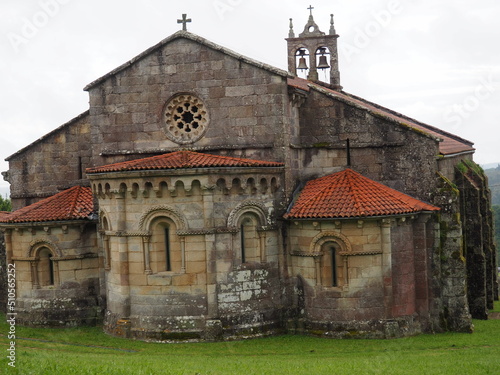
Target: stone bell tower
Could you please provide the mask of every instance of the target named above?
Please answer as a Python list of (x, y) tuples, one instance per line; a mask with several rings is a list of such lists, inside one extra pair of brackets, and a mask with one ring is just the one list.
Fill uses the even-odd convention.
[(288, 66), (290, 72), (297, 74), (297, 70), (302, 70), (307, 71), (307, 79), (314, 81), (320, 81), (319, 71), (323, 70), (329, 72), (329, 82), (326, 82), (334, 89), (342, 89), (340, 82), (340, 76), (338, 63), (337, 40), (338, 36), (334, 27), (333, 14), (331, 14), (330, 29), (328, 35), (321, 31), (315, 22), (312, 13), (313, 7), (309, 6), (310, 15), (303, 32), (296, 38), (294, 32), (292, 19), (290, 19), (290, 25), (289, 36), (286, 40), (288, 45)]

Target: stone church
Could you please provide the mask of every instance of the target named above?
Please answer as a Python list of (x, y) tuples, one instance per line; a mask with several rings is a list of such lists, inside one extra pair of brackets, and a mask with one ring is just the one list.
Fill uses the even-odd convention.
[(7, 158), (10, 169), (2, 174), (10, 184), (14, 212), (0, 214), (0, 225), (5, 237), (6, 262), (15, 265), (17, 278), (17, 319), (20, 324), (42, 326), (70, 326), (100, 324), (112, 335), (149, 340), (221, 340), (282, 333), (302, 333), (330, 337), (399, 337), (423, 332), (472, 331), (472, 318), (485, 319), (498, 294), (489, 192), (483, 171), (473, 162), (474, 143), (343, 91), (340, 80), (335, 26), (331, 15), (329, 33), (322, 32), (311, 14), (302, 32), (296, 34), (291, 21), (288, 39), (288, 72), (253, 60), (187, 31), (186, 27), (172, 35), (85, 87), (89, 95), (90, 109)]

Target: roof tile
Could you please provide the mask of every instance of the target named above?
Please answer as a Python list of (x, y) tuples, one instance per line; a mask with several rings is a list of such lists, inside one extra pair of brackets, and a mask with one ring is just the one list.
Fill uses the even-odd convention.
[(92, 190), (88, 187), (75, 186), (31, 205), (25, 207), (6, 215), (0, 216), (0, 222), (5, 223), (16, 223), (39, 222), (56, 221), (77, 220), (88, 219), (94, 210)]
[(172, 153), (113, 164), (92, 168), (87, 168), (86, 174), (113, 172), (144, 170), (183, 169), (194, 168), (229, 167), (281, 167), (284, 163), (248, 159), (207, 154), (190, 151), (177, 151)]
[(350, 218), (380, 216), (414, 213), (422, 211), (435, 211), (440, 209), (367, 178), (350, 169), (346, 170), (313, 180), (308, 182), (287, 214), (285, 214), (285, 218), (290, 219), (323, 218)]

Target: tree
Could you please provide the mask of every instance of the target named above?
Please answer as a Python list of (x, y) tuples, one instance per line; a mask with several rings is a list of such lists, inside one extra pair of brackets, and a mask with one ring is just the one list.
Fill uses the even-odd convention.
[(12, 209), (11, 200), (7, 198), (4, 198), (0, 196), (0, 211), (9, 211), (9, 213)]

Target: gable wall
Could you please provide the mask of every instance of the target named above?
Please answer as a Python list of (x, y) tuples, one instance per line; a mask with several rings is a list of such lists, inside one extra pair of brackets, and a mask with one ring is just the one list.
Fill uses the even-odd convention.
[[(192, 146), (199, 150), (215, 150), (228, 149), (227, 153), (260, 159), (283, 160), (278, 147), (274, 152), (270, 147), (274, 144), (282, 144), (284, 107), (287, 102), (287, 91), (286, 78), (248, 64), (198, 43), (185, 39), (176, 39), (89, 90), (91, 121), (94, 126), (92, 135), (93, 153), (96, 158), (102, 153), (100, 165), (130, 158), (163, 152)], [(177, 93), (190, 93), (200, 98), (208, 109), (210, 120), (205, 136), (193, 144), (179, 145), (170, 140), (164, 132), (163, 111), (165, 103)], [(233, 150), (250, 149), (246, 153)], [(132, 156), (122, 156), (127, 150)]]
[(92, 164), (90, 144), (90, 126), (88, 116), (83, 116), (49, 135), (45, 138), (9, 160), (8, 180), (11, 185), (11, 197), (14, 210), (18, 209), (55, 194), (62, 190), (78, 184), (87, 184), (82, 178), (84, 169)]

